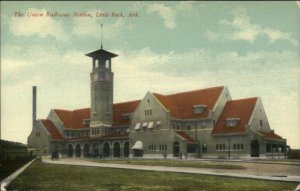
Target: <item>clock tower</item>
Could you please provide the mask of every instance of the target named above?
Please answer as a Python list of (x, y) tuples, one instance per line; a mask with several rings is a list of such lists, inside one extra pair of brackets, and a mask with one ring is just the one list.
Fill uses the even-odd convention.
[(113, 120), (113, 73), (111, 69), (111, 59), (119, 55), (114, 54), (103, 49), (101, 45), (101, 49), (95, 51), (85, 55), (92, 58), (92, 72), (90, 73), (91, 93), (91, 101), (90, 116), (90, 120), (91, 136), (99, 136), (104, 135), (104, 131), (105, 127), (111, 127)]

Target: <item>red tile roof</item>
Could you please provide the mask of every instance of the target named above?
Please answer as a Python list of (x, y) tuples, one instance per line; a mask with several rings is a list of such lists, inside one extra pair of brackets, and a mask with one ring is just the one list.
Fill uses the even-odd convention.
[(55, 109), (54, 110), (57, 115), (64, 124), (65, 128), (77, 129), (88, 128), (89, 128), (89, 125), (84, 125), (83, 122), (84, 119), (89, 119), (90, 117), (90, 109), (88, 108), (83, 108), (85, 109), (80, 109), (72, 111), (65, 110)]
[(140, 100), (135, 100), (137, 101), (133, 101), (127, 102), (117, 103), (113, 105), (113, 125), (128, 125), (130, 124), (130, 120), (124, 120), (124, 117), (123, 119), (122, 114), (130, 114), (134, 112), (140, 102)]
[[(245, 125), (247, 125), (253, 112), (257, 100), (256, 96), (255, 98), (251, 98), (236, 100), (232, 100), (227, 102), (212, 132), (212, 134), (243, 133), (245, 133)], [(240, 119), (237, 125), (233, 127), (227, 127), (226, 124), (226, 119), (228, 119), (229, 118), (238, 118)]]
[[(65, 128), (74, 129), (78, 129), (89, 128), (89, 125), (84, 125), (83, 122), (84, 119), (89, 119), (90, 117), (90, 108), (83, 108), (85, 109), (80, 109), (72, 111), (66, 110), (54, 109), (55, 112), (60, 119), (64, 124)], [(136, 100), (136, 101), (117, 103), (113, 105), (113, 121), (114, 121), (113, 125), (128, 125), (130, 124), (130, 120), (125, 120), (122, 118), (122, 114), (129, 114), (133, 112), (136, 108), (140, 102), (140, 100)]]
[(272, 139), (282, 139), (282, 137), (276, 134), (272, 131), (267, 132), (261, 131), (258, 132), (262, 134), (263, 134), (264, 137)]
[(63, 139), (62, 135), (59, 132), (55, 126), (52, 122), (53, 121), (49, 120), (42, 119), (41, 121), (44, 126), (51, 135), (52, 139), (61, 140)]
[(175, 133), (183, 139), (187, 141), (189, 143), (195, 143), (195, 140), (189, 136), (189, 135), (182, 131), (176, 131)]
[[(169, 110), (172, 117), (182, 119), (190, 119), (203, 118), (207, 118), (209, 113), (209, 110), (213, 109), (214, 106), (221, 93), (224, 88), (223, 86), (219, 87), (216, 87), (185, 92), (168, 95), (162, 95), (154, 92), (154, 96)], [(206, 105), (207, 107), (204, 112), (197, 114), (194, 113), (194, 105)]]

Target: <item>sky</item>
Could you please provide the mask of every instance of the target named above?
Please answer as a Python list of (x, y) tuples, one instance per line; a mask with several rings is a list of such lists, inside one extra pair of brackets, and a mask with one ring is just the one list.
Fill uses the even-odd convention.
[[(84, 55), (101, 47), (101, 24), (103, 24), (102, 37), (104, 49), (120, 55), (112, 60), (112, 68), (114, 72), (114, 103), (142, 99), (148, 91), (166, 94), (218, 86), (227, 86), (233, 99), (261, 97), (271, 127), (278, 134), (287, 139), (287, 143), (293, 148), (300, 148), (300, 26), (300, 4), (294, 1), (282, 2), (166, 2), (85, 2), (81, 1), (69, 2), (1, 2), (1, 139), (26, 143), (32, 127), (32, 86), (37, 85), (37, 118), (45, 119), (52, 108), (71, 110), (90, 107), (90, 89), (89, 74), (92, 68), (92, 60)], [(111, 16), (123, 13), (121, 17)], [(47, 12), (53, 15), (47, 17)]]

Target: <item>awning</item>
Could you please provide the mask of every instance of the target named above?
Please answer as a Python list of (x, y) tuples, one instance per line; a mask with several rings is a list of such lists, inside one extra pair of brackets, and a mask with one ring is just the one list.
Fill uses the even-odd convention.
[(143, 150), (143, 143), (140, 141), (136, 141), (134, 145), (131, 149)]
[(135, 127), (135, 130), (139, 130), (141, 126), (140, 127), (140, 123), (137, 123)]
[(142, 126), (145, 127), (147, 127), (148, 123), (146, 122), (144, 122)]
[(154, 122), (149, 122), (148, 127), (149, 129), (153, 128), (153, 126)]

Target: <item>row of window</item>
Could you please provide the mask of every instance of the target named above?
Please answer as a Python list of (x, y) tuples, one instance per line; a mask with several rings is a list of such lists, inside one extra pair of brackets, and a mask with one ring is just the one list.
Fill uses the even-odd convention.
[[(190, 124), (186, 124), (185, 127), (180, 127), (179, 124), (173, 123), (172, 127), (174, 131), (175, 130), (190, 130), (192, 129), (192, 125)], [(199, 127), (198, 129), (204, 129), (207, 125), (207, 123), (206, 122), (202, 122)], [(193, 128), (197, 127), (195, 126), (197, 125), (193, 126)]]
[(145, 110), (145, 116), (153, 115), (152, 114), (152, 109), (149, 109)]
[[(237, 150), (243, 150), (244, 148), (243, 143), (235, 143), (232, 145), (234, 146), (229, 149)], [(224, 151), (226, 150), (226, 144), (216, 144), (216, 150), (219, 151)], [(229, 148), (229, 147), (227, 144), (228, 149), (227, 147), (228, 150)]]
[(167, 149), (167, 145), (165, 144), (161, 144), (159, 145), (158, 146), (158, 147), (155, 146), (157, 145), (149, 145), (149, 151), (156, 151), (156, 148), (158, 148), (159, 151), (166, 151)]
[(77, 133), (70, 132), (66, 132), (65, 136), (68, 137), (84, 137), (89, 136), (89, 133), (87, 132), (75, 132)]

